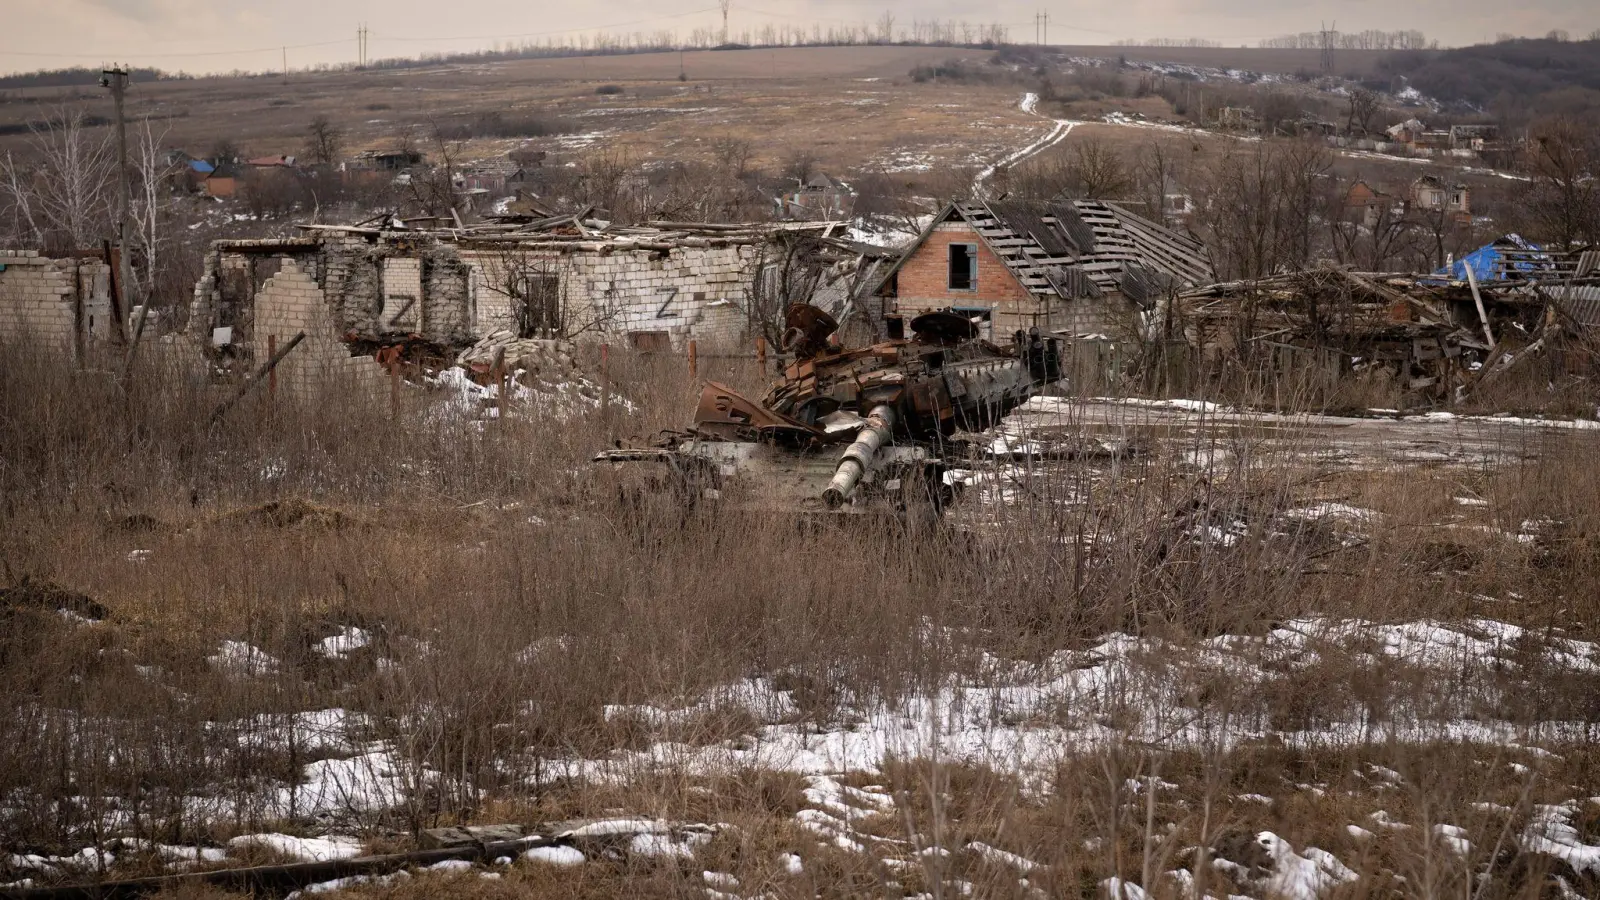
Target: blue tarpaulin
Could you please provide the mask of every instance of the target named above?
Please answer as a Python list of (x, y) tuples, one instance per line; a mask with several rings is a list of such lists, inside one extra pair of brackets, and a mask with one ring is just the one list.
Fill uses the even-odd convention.
[(201, 174), (211, 174), (214, 170), (214, 166), (203, 160), (190, 160), (189, 167), (194, 171)]
[(1549, 258), (1544, 258), (1546, 264), (1541, 264), (1538, 259), (1521, 258), (1515, 262), (1508, 262), (1506, 252), (1513, 250), (1525, 253), (1543, 254), (1543, 248), (1515, 234), (1508, 234), (1487, 245), (1469, 253), (1432, 274), (1458, 281), (1465, 281), (1467, 277), (1466, 270), (1469, 265), (1478, 282), (1499, 281), (1514, 272), (1524, 277), (1533, 277), (1546, 270)]

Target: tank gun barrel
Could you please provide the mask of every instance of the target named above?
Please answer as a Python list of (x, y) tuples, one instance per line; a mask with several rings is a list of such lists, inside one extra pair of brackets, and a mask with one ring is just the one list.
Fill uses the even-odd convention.
[(887, 405), (879, 405), (872, 409), (856, 440), (845, 452), (833, 477), (823, 495), (823, 499), (829, 508), (836, 509), (847, 501), (866, 472), (878, 450), (889, 441), (892, 434), (895, 414), (893, 408)]

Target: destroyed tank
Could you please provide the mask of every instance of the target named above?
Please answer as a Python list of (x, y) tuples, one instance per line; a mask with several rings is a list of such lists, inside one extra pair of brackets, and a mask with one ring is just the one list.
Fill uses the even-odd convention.
[(911, 321), (912, 338), (885, 341), (861, 349), (841, 349), (831, 342), (839, 325), (818, 307), (802, 304), (789, 308), (782, 348), (795, 357), (780, 380), (759, 403), (715, 381), (705, 385), (691, 429), (666, 433), (651, 447), (608, 450), (594, 458), (601, 463), (658, 463), (657, 488), (670, 487), (689, 505), (707, 500), (748, 509), (918, 516), (939, 516), (954, 496), (946, 480), (952, 434), (988, 429), (1060, 375), (1058, 342), (1035, 331), (1016, 332), (1009, 347), (982, 339), (974, 322), (951, 312), (929, 312)]

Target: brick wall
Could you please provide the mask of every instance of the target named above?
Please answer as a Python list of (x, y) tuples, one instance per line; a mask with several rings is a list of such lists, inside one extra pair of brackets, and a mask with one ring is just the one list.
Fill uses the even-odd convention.
[(0, 340), (27, 340), (52, 344), (62, 351), (77, 354), (87, 339), (103, 339), (112, 335), (115, 324), (111, 318), (109, 268), (97, 259), (51, 259), (40, 256), (37, 251), (0, 251)]
[(718, 245), (713, 241), (658, 251), (597, 242), (509, 251), (426, 241), (329, 237), (303, 248), (281, 249), (281, 242), (237, 242), (212, 250), (192, 305), (188, 340), (206, 347), (214, 324), (236, 324), (234, 338), (260, 363), (268, 358), (266, 338), (275, 334), (280, 345), (302, 329), (308, 337), (280, 368), (279, 387), (310, 396), (317, 378), (363, 366), (351, 362), (342, 338), (351, 333), (372, 339), (411, 331), (435, 341), (464, 345), (492, 332), (516, 328), (510, 296), (505, 291), (508, 273), (543, 271), (557, 278), (570, 329), (625, 341), (631, 333), (663, 333), (679, 351), (693, 338), (703, 350), (748, 346), (747, 301), (759, 249), (749, 245)]
[(351, 357), (336, 327), (325, 293), (307, 271), (303, 261), (286, 257), (277, 273), (267, 280), (255, 296), (251, 344), (255, 359), (262, 363), (269, 359), (269, 339), (275, 337), (277, 347), (281, 349), (299, 332), (305, 331), (306, 338), (276, 369), (278, 392), (302, 401), (314, 401), (330, 389), (355, 386), (380, 386), (383, 378), (383, 371), (371, 357)]
[[(599, 323), (598, 333), (620, 337), (636, 332), (668, 333), (675, 349), (682, 349), (692, 337), (703, 347), (742, 344), (746, 336), (748, 291), (756, 261), (756, 248), (749, 246), (684, 246), (669, 251), (576, 249), (562, 253), (539, 250), (525, 252), (521, 265), (541, 267), (558, 275), (569, 324)], [(478, 334), (512, 326), (510, 300), (501, 289), (506, 262), (503, 253), (467, 250), (461, 257), (472, 266), (476, 299), (474, 321)]]
[[(1130, 325), (1131, 310), (1125, 300), (1116, 294), (1097, 300), (1072, 300), (1050, 299), (1048, 308), (1018, 282), (1000, 259), (965, 221), (940, 224), (918, 250), (897, 272), (898, 296), (885, 302), (885, 313), (902, 315), (908, 320), (921, 313), (953, 307), (986, 307), (992, 309), (992, 337), (1003, 342), (1018, 330), (1026, 330), (1036, 325), (1045, 330), (1079, 333), (1123, 333)], [(978, 278), (976, 291), (952, 291), (948, 289), (948, 246), (952, 243), (976, 243), (978, 250)]]
[[(972, 227), (963, 222), (940, 224), (897, 272), (898, 295), (884, 312), (911, 318), (921, 313), (953, 307), (981, 307), (993, 310), (993, 336), (1003, 339), (1017, 328), (1031, 326), (1037, 301), (1015, 278), (1005, 264), (980, 238)], [(949, 245), (953, 243), (973, 243), (977, 249), (977, 280), (975, 291), (949, 290)]]
[(397, 332), (422, 332), (423, 299), (422, 260), (418, 258), (397, 256), (384, 259), (382, 271), (382, 305), (378, 329), (380, 333)]

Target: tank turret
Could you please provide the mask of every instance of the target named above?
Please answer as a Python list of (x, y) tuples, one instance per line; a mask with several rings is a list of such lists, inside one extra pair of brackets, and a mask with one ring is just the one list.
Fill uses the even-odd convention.
[(940, 511), (951, 496), (944, 480), (943, 438), (957, 432), (988, 429), (1061, 375), (1058, 342), (1035, 331), (1015, 333), (1008, 347), (982, 339), (974, 322), (951, 312), (932, 312), (913, 319), (911, 339), (888, 341), (857, 349), (840, 349), (831, 342), (838, 325), (825, 311), (804, 304), (788, 310), (783, 348), (795, 356), (780, 379), (758, 403), (717, 382), (705, 385), (692, 427), (649, 450), (607, 451), (596, 458), (605, 462), (667, 461), (681, 477), (696, 479), (694, 494), (724, 501), (741, 492), (759, 505), (848, 512), (888, 509), (902, 511), (921, 503)]

